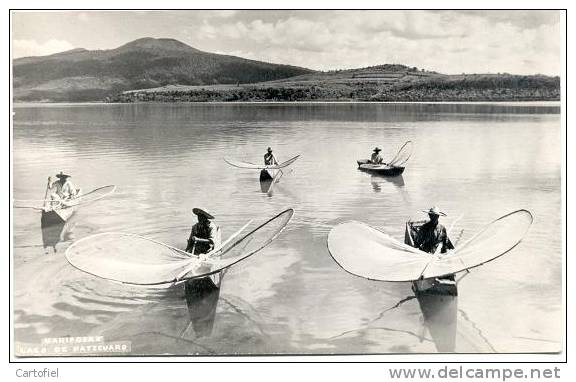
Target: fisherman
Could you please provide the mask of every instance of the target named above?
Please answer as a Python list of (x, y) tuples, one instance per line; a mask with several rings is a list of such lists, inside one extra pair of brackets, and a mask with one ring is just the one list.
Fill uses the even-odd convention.
[(195, 255), (205, 254), (211, 251), (220, 244), (220, 228), (213, 222), (214, 216), (199, 208), (195, 208), (191, 211), (198, 217), (198, 222), (192, 226), (191, 232), (187, 243), (186, 251)]
[(266, 166), (277, 165), (278, 165), (278, 162), (272, 151), (271, 147), (269, 147), (267, 148), (267, 152), (264, 156), (264, 163)]
[(75, 185), (68, 179), (72, 176), (60, 172), (60, 173), (56, 175), (57, 180), (53, 182), (51, 177), (48, 179), (49, 183), (49, 187), (51, 199), (65, 203), (65, 202), (74, 198), (81, 194), (81, 190), (76, 188)]
[[(194, 255), (199, 255), (208, 253), (220, 244), (221, 237), (220, 232), (220, 227), (213, 222), (214, 216), (207, 212), (199, 208), (195, 208), (191, 211), (198, 217), (198, 222), (192, 226), (191, 232), (188, 241), (186, 252), (190, 253)], [(185, 293), (188, 298), (195, 296), (206, 291), (215, 288), (219, 288), (223, 273), (219, 272), (211, 276), (188, 280), (185, 284)]]
[(381, 149), (377, 147), (375, 147), (371, 156), (370, 163), (373, 164), (384, 164), (382, 156), (378, 153), (380, 153)]
[(445, 212), (441, 212), (437, 207), (433, 207), (428, 210), (423, 210), (422, 212), (427, 213), (430, 220), (424, 223), (418, 230), (414, 240), (414, 247), (418, 248), (423, 251), (432, 254), (436, 253), (438, 245), (442, 245), (440, 253), (445, 253), (449, 250), (454, 249), (454, 246), (448, 237), (446, 228), (441, 224), (439, 222), (439, 216), (446, 216)]

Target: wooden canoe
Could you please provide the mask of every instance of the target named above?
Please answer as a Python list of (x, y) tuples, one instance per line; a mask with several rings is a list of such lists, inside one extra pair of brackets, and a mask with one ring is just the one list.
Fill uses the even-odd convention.
[(404, 171), (405, 167), (397, 166), (392, 166), (385, 164), (373, 164), (367, 159), (363, 159), (361, 160), (357, 160), (358, 168), (361, 170), (372, 173), (387, 176), (396, 176), (401, 175)]
[(73, 206), (71, 207), (63, 207), (54, 209), (46, 210), (41, 210), (41, 227), (46, 227), (57, 224), (62, 224), (66, 222), (74, 213), (77, 207)]
[(281, 173), (281, 170), (277, 169), (262, 169), (260, 173), (260, 182), (263, 182), (272, 181), (275, 177)]

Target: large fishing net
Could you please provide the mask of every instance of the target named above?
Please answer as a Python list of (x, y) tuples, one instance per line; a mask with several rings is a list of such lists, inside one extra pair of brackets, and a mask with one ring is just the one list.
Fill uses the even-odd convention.
[(413, 145), (411, 141), (407, 141), (400, 149), (394, 158), (389, 161), (388, 164), (392, 166), (396, 166), (399, 167), (401, 166), (408, 161), (412, 154), (413, 149)]
[(224, 161), (234, 167), (248, 169), (281, 169), (290, 165), (296, 161), (301, 155), (296, 156), (276, 165), (272, 165), (256, 164), (248, 162), (242, 161), (238, 161), (224, 158)]
[(72, 199), (64, 201), (67, 206), (75, 206), (90, 203), (96, 201), (105, 197), (111, 194), (116, 190), (116, 186), (112, 185), (107, 185), (109, 186), (104, 186), (96, 189), (88, 193), (80, 195)]
[[(418, 279), (442, 276), (455, 273), (481, 265), (503, 255), (518, 245), (527, 232), (532, 223), (533, 219), (529, 211), (519, 210), (503, 216), (485, 227), (468, 241), (454, 250), (440, 255), (429, 254), (405, 244), (378, 230), (359, 222), (347, 222), (333, 228), (328, 237), (328, 248), (334, 260), (348, 272), (366, 278), (384, 281), (413, 281)], [(405, 239), (408, 244), (412, 227), (418, 228), (416, 224), (407, 226)]]
[(116, 187), (115, 185), (108, 185), (96, 189), (85, 194), (82, 194), (74, 198), (65, 200), (48, 200), (38, 199), (14, 200), (14, 207), (16, 208), (45, 209), (56, 209), (64, 207), (72, 207), (93, 202), (103, 198), (111, 194), (115, 191)]
[(205, 255), (195, 256), (181, 250), (142, 236), (123, 233), (106, 233), (94, 235), (80, 240), (70, 246), (66, 252), (66, 258), (72, 265), (81, 270), (99, 277), (130, 284), (149, 285), (172, 283), (188, 279), (202, 277), (216, 273), (254, 254), (272, 242), (287, 224), (294, 213), (293, 209), (288, 209), (265, 222), (247, 233), (240, 234), (228, 241), (219, 249)]
[(362, 223), (353, 221), (338, 225), (331, 230), (328, 236), (328, 248), (331, 255), (342, 268), (355, 275), (374, 280), (389, 281), (409, 281), (417, 279), (426, 265), (430, 260), (430, 255), (409, 246), (382, 232)]
[(430, 264), (423, 273), (423, 277), (433, 277), (441, 275), (454, 273), (475, 267), (483, 264), (505, 254), (519, 244), (526, 234), (533, 222), (533, 218), (530, 212), (526, 210), (519, 210), (503, 216), (489, 224), (478, 233), (451, 253), (441, 256)]

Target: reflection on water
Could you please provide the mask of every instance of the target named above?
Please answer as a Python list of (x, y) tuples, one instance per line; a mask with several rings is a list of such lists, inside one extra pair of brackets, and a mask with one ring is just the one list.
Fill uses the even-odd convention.
[(405, 186), (404, 179), (402, 175), (396, 176), (388, 176), (373, 174), (370, 177), (372, 185), (374, 192), (382, 192), (382, 186), (386, 186), (386, 184), (391, 184), (401, 189)]
[(189, 280), (185, 285), (185, 295), (191, 323), (183, 333), (184, 336), (191, 326), (197, 338), (198, 337), (210, 336), (212, 332), (216, 313), (216, 307), (218, 302), (223, 274), (218, 276), (218, 280), (215, 284), (212, 278), (208, 277), (204, 278)]
[(42, 239), (43, 245), (45, 249), (52, 248), (53, 252), (57, 252), (56, 245), (62, 241), (72, 241), (74, 238), (73, 231), (77, 221), (76, 214), (73, 214), (66, 222), (60, 221), (55, 222), (51, 224), (41, 224), (42, 235)]
[[(557, 105), (463, 104), (136, 104), (128, 105), (42, 105), (17, 107), (13, 124), (14, 199), (38, 199), (44, 195), (46, 176), (60, 170), (74, 173), (75, 183), (88, 190), (111, 183), (118, 186), (116, 194), (81, 208), (73, 224), (44, 232), (38, 213), (25, 209), (14, 209), (14, 321), (16, 341), (36, 343), (45, 337), (103, 335), (110, 341), (130, 340), (134, 354), (392, 353), (454, 351), (538, 352), (559, 350), (562, 334), (561, 273), (560, 119)], [(411, 294), (410, 283), (377, 283), (347, 274), (328, 255), (325, 237), (334, 225), (346, 220), (360, 220), (402, 240), (405, 221), (435, 204), (448, 213), (445, 224), (464, 213), (456, 228), (465, 242), (489, 221), (518, 208), (528, 208), (536, 218), (529, 235), (515, 251), (471, 272), (459, 286), (457, 324), (447, 316), (457, 304), (422, 304)], [(202, 206), (215, 215), (224, 239), (251, 219), (259, 221), (292, 206), (296, 214), (282, 234), (267, 249), (231, 267), (218, 291), (207, 291), (190, 300), (181, 289), (138, 288), (108, 282), (76, 270), (62, 256), (70, 242), (96, 233), (113, 231), (139, 233), (182, 249), (194, 219), (192, 207)], [(408, 140), (414, 141), (414, 152), (401, 177), (383, 178), (357, 170), (356, 160), (377, 145), (391, 154)], [(279, 161), (302, 154), (272, 190), (258, 183), (258, 172), (231, 168), (221, 158), (255, 161), (269, 145), (274, 147)]]
[(434, 342), (438, 352), (454, 352), (456, 348), (457, 314), (458, 297), (456, 296), (437, 294), (417, 293), (416, 296), (424, 318), (424, 322)]
[(272, 196), (273, 195), (273, 191), (275, 184), (276, 183), (272, 180), (260, 180), (260, 184), (261, 192), (268, 195), (268, 196)]

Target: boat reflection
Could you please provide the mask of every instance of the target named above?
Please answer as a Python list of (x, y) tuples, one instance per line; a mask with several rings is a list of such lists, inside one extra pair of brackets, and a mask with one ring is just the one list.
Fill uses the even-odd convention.
[(41, 225), (43, 246), (47, 254), (50, 247), (55, 254), (57, 251), (56, 245), (63, 241), (69, 241), (73, 240), (73, 231), (76, 225), (76, 214), (72, 214), (66, 222), (60, 219), (51, 219), (49, 216), (42, 214)]
[(260, 182), (260, 186), (261, 192), (268, 195), (268, 196), (272, 196), (273, 194), (274, 184), (273, 180), (261, 180)]
[(385, 184), (391, 183), (395, 186), (402, 189), (405, 185), (404, 180), (402, 175), (392, 177), (388, 176), (381, 175), (375, 174), (371, 174), (371, 184), (375, 192), (382, 192), (382, 185)]
[(192, 328), (196, 338), (206, 337), (212, 334), (220, 292), (220, 288), (225, 271), (218, 274), (208, 277), (190, 280), (185, 283), (185, 297), (190, 319), (190, 323), (186, 331)]
[(376, 174), (371, 174), (371, 184), (374, 192), (378, 193), (383, 191), (383, 187), (388, 187), (387, 184), (393, 184), (398, 191), (401, 197), (405, 203), (409, 203), (409, 195), (405, 187), (404, 177), (401, 175), (393, 177)]
[(424, 324), (428, 330), (438, 352), (454, 352), (456, 345), (457, 321), (457, 296), (442, 294), (438, 294), (422, 292), (416, 292), (415, 294), (424, 318)]

